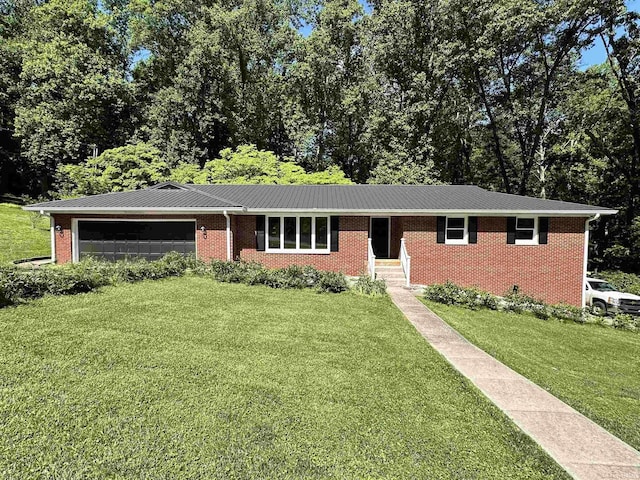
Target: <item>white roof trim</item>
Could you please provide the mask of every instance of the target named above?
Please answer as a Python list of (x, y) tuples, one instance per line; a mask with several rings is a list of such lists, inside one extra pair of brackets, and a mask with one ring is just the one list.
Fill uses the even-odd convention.
[(241, 212), (245, 211), (244, 207), (192, 207), (194, 208), (185, 207), (175, 208), (177, 207), (147, 208), (134, 207), (124, 208), (120, 207), (104, 208), (98, 208), (84, 207), (80, 208), (62, 207), (55, 207), (45, 208), (34, 206), (24, 206), (22, 210), (33, 211), (39, 211), (43, 213), (62, 214), (141, 214), (147, 215), (174, 214), (189, 214), (200, 213), (205, 214), (229, 212)]
[(609, 209), (605, 210), (508, 210), (483, 209), (469, 209), (463, 210), (457, 209), (427, 210), (405, 209), (380, 210), (374, 209), (344, 209), (340, 210), (330, 209), (247, 209), (245, 213), (250, 214), (293, 213), (321, 213), (347, 215), (366, 215), (383, 216), (387, 215), (402, 216), (411, 216), (415, 215), (430, 216), (446, 215), (503, 216), (531, 216), (535, 215), (546, 216), (578, 216), (582, 217), (596, 215), (594, 214), (609, 215), (617, 214), (618, 210)]
[(582, 217), (596, 215), (613, 215), (619, 211), (613, 209), (601, 210), (501, 210), (488, 209), (448, 210), (425, 210), (403, 209), (384, 210), (368, 209), (345, 209), (341, 210), (331, 209), (251, 209), (244, 207), (195, 207), (191, 208), (179, 207), (147, 208), (134, 207), (126, 208), (117, 207), (109, 208), (94, 208), (82, 207), (78, 208), (62, 207), (43, 208), (35, 206), (24, 206), (23, 210), (38, 211), (45, 213), (74, 214), (131, 214), (135, 213), (148, 215), (161, 214), (168, 214), (199, 213), (206, 214), (228, 212), (232, 213), (259, 214), (306, 213), (318, 213), (342, 215), (358, 215), (367, 216), (376, 215), (411, 216), (415, 215), (426, 216), (451, 215), (500, 216), (519, 216), (534, 215), (558, 217), (567, 216)]

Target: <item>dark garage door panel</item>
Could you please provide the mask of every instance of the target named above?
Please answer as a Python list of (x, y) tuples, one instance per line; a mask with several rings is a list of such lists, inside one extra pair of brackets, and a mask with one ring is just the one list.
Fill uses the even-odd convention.
[(182, 253), (190, 253), (195, 252), (195, 223), (191, 221), (165, 222), (156, 222), (134, 221), (129, 222), (119, 221), (78, 221), (79, 258), (90, 256), (112, 260), (118, 260), (126, 258), (140, 257), (152, 260), (160, 258), (169, 251), (176, 251)]

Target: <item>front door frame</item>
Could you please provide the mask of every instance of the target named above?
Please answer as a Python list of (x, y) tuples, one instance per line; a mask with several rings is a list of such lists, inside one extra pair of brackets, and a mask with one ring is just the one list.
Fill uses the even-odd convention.
[(391, 248), (391, 230), (392, 224), (390, 216), (370, 216), (369, 234), (369, 238), (373, 241), (373, 219), (386, 219), (388, 223), (388, 229), (387, 248), (386, 257), (378, 257), (381, 258), (390, 258)]

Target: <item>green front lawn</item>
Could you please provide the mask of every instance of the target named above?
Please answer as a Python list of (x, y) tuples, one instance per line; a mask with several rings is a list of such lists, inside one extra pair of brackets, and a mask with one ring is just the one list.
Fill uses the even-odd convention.
[(453, 369), (426, 343), (387, 298), (368, 298), (347, 293), (336, 295), (215, 283), (208, 278), (191, 277), (105, 288), (102, 292), (38, 300), (29, 305), (0, 310), (0, 476), (7, 478), (419, 478), (567, 478), (563, 471)]
[(529, 315), (483, 310), (476, 311), (425, 301), (431, 309), (470, 341), (523, 375), (535, 382), (634, 447), (640, 450), (640, 334), (592, 325), (559, 322), (554, 320), (544, 321)]
[(50, 226), (48, 217), (40, 217), (36, 224), (36, 228), (33, 228), (30, 218), (30, 213), (22, 210), (19, 205), (0, 203), (0, 265), (19, 259), (41, 256), (47, 256), (51, 254)]

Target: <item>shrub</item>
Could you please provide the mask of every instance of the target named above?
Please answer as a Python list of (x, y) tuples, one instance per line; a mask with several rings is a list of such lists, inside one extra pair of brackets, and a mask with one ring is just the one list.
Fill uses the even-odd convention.
[(463, 306), (472, 309), (476, 309), (481, 306), (488, 305), (492, 305), (493, 301), (486, 298), (489, 294), (481, 291), (475, 288), (461, 287), (449, 281), (444, 284), (436, 284), (426, 287), (424, 293), (425, 298), (444, 304)]
[[(489, 309), (510, 311), (516, 313), (530, 313), (538, 318), (546, 320), (552, 318), (564, 321), (572, 321), (578, 323), (585, 323), (587, 318), (587, 310), (566, 304), (548, 305), (541, 301), (527, 295), (511, 293), (502, 298), (474, 288), (464, 288), (448, 282), (444, 284), (436, 284), (425, 288), (424, 295), (426, 299), (450, 305), (456, 305), (472, 309), (476, 309), (480, 307)], [(620, 323), (628, 326), (630, 324), (628, 319), (620, 319)], [(635, 328), (639, 328), (640, 321), (634, 320)]]
[(20, 303), (48, 295), (65, 295), (89, 292), (101, 286), (122, 282), (134, 282), (146, 279), (157, 279), (173, 276), (183, 275), (188, 267), (196, 265), (195, 258), (185, 257), (177, 253), (170, 253), (161, 259), (153, 262), (149, 262), (145, 260), (127, 260), (111, 263), (89, 258), (79, 263), (31, 270), (14, 267), (8, 267), (0, 269), (0, 306), (5, 306)]
[(386, 287), (386, 283), (383, 279), (378, 279), (374, 280), (369, 276), (360, 276), (356, 281), (353, 286), (353, 290), (360, 294), (374, 296), (384, 296), (387, 292)]
[(586, 323), (586, 317), (587, 309), (584, 309), (570, 305), (564, 304), (550, 305), (549, 307), (552, 317), (562, 320), (571, 321), (578, 323)]
[(504, 306), (505, 310), (512, 311), (516, 313), (531, 312), (539, 318), (547, 319), (550, 315), (546, 308), (546, 305), (541, 301), (526, 295), (518, 293), (509, 293), (504, 298)]
[(612, 321), (612, 325), (614, 328), (634, 331), (638, 328), (639, 324), (638, 320), (631, 315), (627, 314), (618, 313), (613, 317)]
[(338, 293), (345, 291), (348, 289), (346, 278), (343, 273), (324, 271), (326, 272), (321, 272), (320, 277), (318, 280), (316, 287), (319, 292)]

